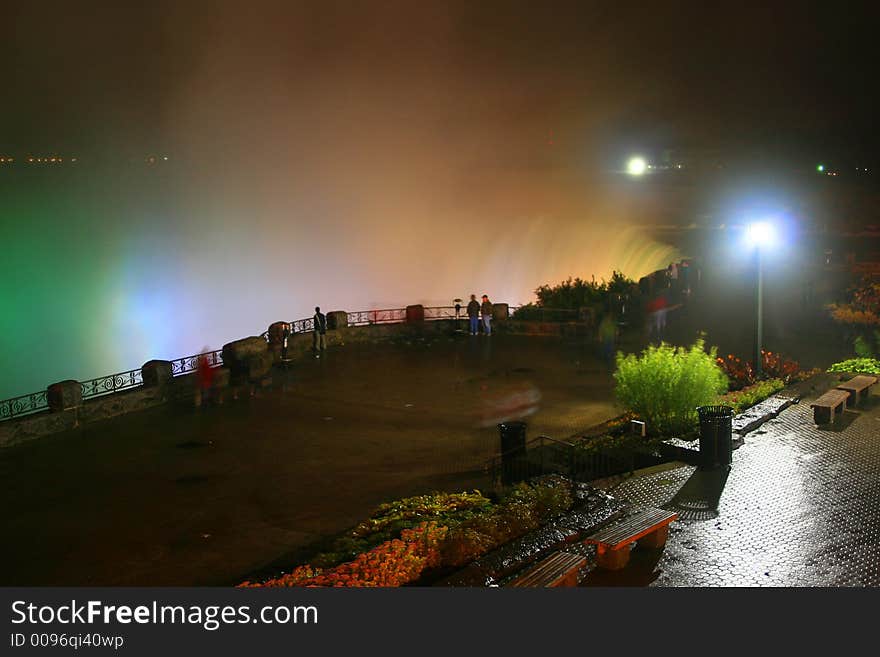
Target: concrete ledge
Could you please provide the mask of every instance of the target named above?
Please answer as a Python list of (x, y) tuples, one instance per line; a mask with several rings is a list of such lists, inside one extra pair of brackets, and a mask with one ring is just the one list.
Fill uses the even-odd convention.
[(44, 412), (6, 421), (0, 423), (0, 448), (7, 447), (55, 433), (61, 432), (75, 427), (77, 423), (76, 410), (58, 412)]
[(151, 387), (139, 387), (133, 389), (90, 399), (83, 405), (79, 416), (80, 422), (93, 422), (118, 416), (124, 414), (154, 407), (163, 403), (167, 400), (166, 392), (161, 388)]

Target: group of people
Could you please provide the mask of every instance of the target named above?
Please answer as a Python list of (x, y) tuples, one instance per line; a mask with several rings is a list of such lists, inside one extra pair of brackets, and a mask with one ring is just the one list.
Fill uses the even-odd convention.
[(484, 294), (482, 297), (482, 303), (478, 302), (475, 295), (471, 294), (469, 303), (466, 309), (469, 321), (469, 329), (470, 335), (478, 335), (481, 324), (482, 323), (483, 334), (487, 336), (491, 336), (491, 323), (493, 312), (493, 305), (488, 296)]

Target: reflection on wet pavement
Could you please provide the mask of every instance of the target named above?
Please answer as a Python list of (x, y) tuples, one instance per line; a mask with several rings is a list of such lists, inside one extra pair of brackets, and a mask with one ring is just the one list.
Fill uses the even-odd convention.
[(673, 526), (664, 552), (637, 549), (629, 566), (619, 573), (589, 573), (586, 585), (722, 586), (880, 586), (880, 405), (874, 402), (849, 413), (846, 421), (827, 429), (814, 426), (808, 400), (788, 409), (762, 427), (765, 432), (748, 435), (743, 446), (735, 452), (731, 471), (701, 471), (689, 465), (677, 464), (627, 479), (610, 489), (614, 495), (632, 502), (676, 510), (681, 517)]

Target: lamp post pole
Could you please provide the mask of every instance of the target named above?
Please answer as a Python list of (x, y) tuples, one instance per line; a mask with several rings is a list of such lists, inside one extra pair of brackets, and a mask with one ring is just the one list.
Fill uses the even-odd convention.
[(762, 315), (763, 305), (763, 283), (762, 260), (761, 246), (759, 244), (756, 249), (757, 267), (757, 278), (756, 299), (757, 313), (756, 328), (755, 351), (755, 373), (757, 378), (762, 377), (762, 337), (763, 319)]

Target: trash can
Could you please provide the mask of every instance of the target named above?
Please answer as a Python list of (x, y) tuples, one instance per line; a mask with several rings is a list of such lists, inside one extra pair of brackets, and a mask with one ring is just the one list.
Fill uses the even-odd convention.
[(728, 406), (702, 406), (697, 408), (700, 424), (700, 435), (699, 442), (702, 468), (729, 467), (732, 462), (732, 420), (734, 413), (734, 409)]
[(502, 478), (502, 484), (508, 485), (527, 478), (526, 467), (526, 423), (518, 421), (499, 423)]

